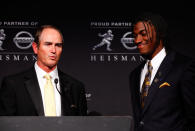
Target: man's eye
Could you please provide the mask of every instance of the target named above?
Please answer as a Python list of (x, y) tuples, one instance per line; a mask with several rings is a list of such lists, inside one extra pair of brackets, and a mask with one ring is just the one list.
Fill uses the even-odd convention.
[(62, 44), (60, 43), (55, 45), (58, 47), (62, 47)]
[(47, 46), (51, 45), (49, 43), (45, 43), (46, 47)]
[(140, 35), (145, 36), (147, 35), (147, 33), (143, 33)]

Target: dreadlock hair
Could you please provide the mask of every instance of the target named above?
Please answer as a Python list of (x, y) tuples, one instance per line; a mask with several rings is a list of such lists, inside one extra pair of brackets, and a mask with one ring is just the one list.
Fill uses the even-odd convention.
[[(145, 28), (147, 32), (147, 34), (149, 34), (148, 31), (148, 24), (151, 25), (153, 25), (156, 32), (157, 41), (158, 43), (161, 39), (163, 41), (163, 45), (164, 45), (166, 49), (168, 45), (167, 44), (167, 24), (163, 17), (161, 15), (155, 14), (151, 12), (143, 12), (143, 13), (135, 18), (133, 24), (134, 22), (134, 25), (139, 22), (146, 22), (146, 26), (144, 23)], [(150, 36), (149, 38), (151, 38)]]

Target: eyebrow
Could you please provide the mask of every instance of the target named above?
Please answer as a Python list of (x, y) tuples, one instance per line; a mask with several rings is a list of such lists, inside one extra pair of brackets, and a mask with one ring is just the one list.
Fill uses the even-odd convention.
[(147, 33), (146, 29), (141, 30), (139, 32), (141, 33), (145, 31)]
[(46, 42), (43, 43), (47, 44), (52, 44), (52, 42), (51, 42), (46, 41)]
[[(51, 44), (54, 42), (52, 42), (47, 41), (43, 43)], [(57, 44), (63, 44), (63, 42), (58, 42), (60, 43), (54, 43)]]

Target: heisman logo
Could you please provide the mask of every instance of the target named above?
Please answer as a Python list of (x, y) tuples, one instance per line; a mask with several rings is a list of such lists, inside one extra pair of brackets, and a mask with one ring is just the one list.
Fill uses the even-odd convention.
[[(110, 52), (113, 51), (110, 47), (111, 46), (111, 42), (114, 38), (114, 35), (112, 34), (112, 30), (109, 29), (106, 33), (102, 34), (98, 33), (98, 36), (101, 37), (102, 37), (102, 39), (100, 43), (94, 46), (93, 46), (92, 50), (97, 50), (95, 49), (103, 46), (106, 45), (106, 50)], [(132, 32), (128, 32), (124, 34), (120, 40), (120, 41), (125, 49), (129, 50), (133, 50), (137, 48), (137, 47), (134, 43), (134, 38)]]
[(101, 37), (102, 37), (102, 41), (98, 44), (93, 47), (93, 50), (97, 50), (95, 49), (104, 45), (107, 45), (106, 48), (107, 51), (112, 51), (111, 47), (110, 49), (111, 43), (112, 39), (113, 41), (114, 35), (112, 34), (112, 30), (108, 30), (105, 34), (100, 34), (99, 32), (98, 36)]
[(4, 39), (5, 41), (6, 35), (4, 32), (4, 29), (0, 29), (0, 49), (1, 51), (6, 50), (2, 48), (3, 42)]

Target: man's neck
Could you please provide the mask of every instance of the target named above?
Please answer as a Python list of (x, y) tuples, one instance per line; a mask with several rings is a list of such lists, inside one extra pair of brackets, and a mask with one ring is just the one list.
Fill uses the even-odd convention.
[(42, 64), (39, 64), (41, 63), (37, 61), (37, 65), (43, 70), (48, 73), (54, 70), (55, 70), (55, 69), (57, 65), (56, 65), (52, 67), (46, 66)]

